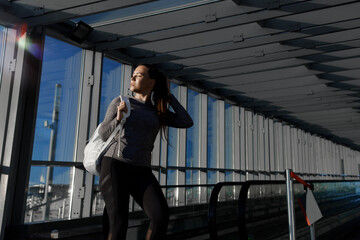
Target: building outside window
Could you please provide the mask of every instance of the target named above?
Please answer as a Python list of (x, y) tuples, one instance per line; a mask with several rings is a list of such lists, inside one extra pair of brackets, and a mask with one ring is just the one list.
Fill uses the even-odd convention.
[[(69, 208), (72, 191), (72, 183), (73, 167), (53, 167), (46, 165), (49, 161), (74, 162), (74, 149), (76, 133), (80, 80), (82, 65), (82, 49), (73, 46), (46, 36), (45, 43), (39, 97), (37, 109), (37, 114), (32, 157), (33, 165), (37, 161), (37, 166), (32, 165), (30, 172), (28, 187), (28, 193), (25, 216), (25, 222), (31, 222), (47, 220), (55, 220), (65, 218), (69, 218), (70, 214)], [(43, 160), (44, 164), (40, 165)]]

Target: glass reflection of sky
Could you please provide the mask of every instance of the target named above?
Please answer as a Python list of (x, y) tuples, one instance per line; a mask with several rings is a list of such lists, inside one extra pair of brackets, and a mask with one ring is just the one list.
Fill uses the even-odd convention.
[(187, 110), (190, 116), (191, 116), (194, 123), (193, 127), (187, 129), (186, 154), (186, 167), (200, 167), (199, 160), (199, 151), (200, 147), (199, 144), (200, 122), (200, 97), (199, 99), (200, 94), (199, 93), (189, 89), (188, 92), (188, 106)]
[[(44, 121), (52, 122), (53, 109), (55, 89), (55, 84), (61, 84), (61, 90), (59, 114), (58, 132), (55, 151), (55, 161), (73, 161), (73, 157), (77, 114), (79, 90), (81, 67), (81, 55), (82, 49), (73, 46), (46, 36), (45, 43), (40, 88), (36, 123), (32, 159), (47, 161), (49, 160), (49, 147), (50, 143), (51, 129), (44, 127)], [(39, 184), (42, 177), (44, 177), (42, 171), (37, 171), (38, 168), (33, 167), (29, 182), (33, 184)], [(61, 182), (63, 182), (64, 177), (59, 178), (55, 174), (68, 174), (68, 169), (59, 167), (60, 171), (54, 171), (54, 184), (57, 184), (57, 178)]]
[(199, 4), (203, 4), (207, 2), (213, 2), (217, 0), (202, 1), (196, 0), (158, 0), (140, 5), (119, 9), (110, 11), (102, 13), (85, 16), (80, 19), (75, 19), (72, 21), (76, 22), (80, 20), (84, 21), (88, 24), (93, 24), (102, 22), (115, 21), (116, 19), (129, 17), (131, 16), (154, 12), (158, 12), (165, 9), (170, 9), (173, 7), (182, 6), (188, 4), (192, 3)]
[(104, 57), (103, 62), (102, 80), (101, 91), (100, 103), (99, 118), (99, 122), (102, 122), (105, 116), (108, 107), (110, 103), (114, 98), (119, 96), (121, 91), (121, 73), (122, 75), (121, 66), (122, 64), (113, 60)]

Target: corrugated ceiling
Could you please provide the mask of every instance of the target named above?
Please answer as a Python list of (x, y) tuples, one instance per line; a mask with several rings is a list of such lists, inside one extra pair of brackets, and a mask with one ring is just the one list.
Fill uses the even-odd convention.
[(90, 24), (95, 29), (82, 46), (91, 46), (111, 56), (133, 64), (140, 63), (157, 63), (168, 75), (185, 84), (216, 95), (227, 100), (268, 116), (278, 118), (303, 129), (360, 150), (360, 2), (341, 0), (316, 0), (312, 1), (290, 0), (250, 0), (154, 1), (137, 0), (119, 1), (112, 0), (104, 1), (61, 1), (19, 0), (17, 1), (0, 1), (3, 11), (18, 17), (18, 21), (25, 21), (31, 26), (46, 25), (61, 37), (65, 38), (67, 31), (80, 19)]

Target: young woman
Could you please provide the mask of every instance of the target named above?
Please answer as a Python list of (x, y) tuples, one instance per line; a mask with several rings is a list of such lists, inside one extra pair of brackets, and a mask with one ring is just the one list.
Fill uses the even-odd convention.
[[(152, 173), (151, 166), (151, 154), (155, 139), (160, 129), (166, 126), (181, 128), (187, 128), (193, 126), (193, 121), (186, 111), (170, 92), (168, 87), (169, 83), (165, 75), (152, 65), (139, 65), (132, 74), (130, 90), (136, 95), (129, 98), (131, 105), (131, 114), (124, 125), (121, 138), (119, 143), (119, 136), (115, 136), (102, 161), (100, 177), (100, 187), (105, 203), (110, 225), (108, 240), (125, 240), (128, 226), (128, 217), (129, 195), (140, 205), (150, 220), (150, 225), (146, 236), (147, 240), (164, 239), (166, 234), (169, 216), (167, 203), (158, 182)], [(126, 105), (117, 97), (110, 104), (107, 110), (105, 118), (98, 133), (105, 142), (122, 119), (123, 113), (127, 111)], [(173, 108), (174, 112), (167, 110), (168, 104)]]

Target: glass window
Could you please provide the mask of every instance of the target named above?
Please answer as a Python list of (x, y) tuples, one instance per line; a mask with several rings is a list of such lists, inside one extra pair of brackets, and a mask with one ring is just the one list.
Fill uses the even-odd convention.
[(4, 27), (0, 25), (0, 90), (1, 88), (2, 78), (3, 64), (5, 48), (5, 36), (6, 32)]
[[(168, 166), (177, 166), (177, 151), (178, 133), (178, 129), (176, 128), (169, 127), (168, 131), (168, 149), (167, 154)], [(170, 86), (170, 90), (173, 95), (178, 99), (179, 95), (179, 91), (180, 87), (178, 85), (171, 83)], [(170, 107), (170, 111), (173, 111), (172, 107), (171, 109)]]
[[(173, 187), (171, 188), (167, 188), (166, 195), (167, 201), (169, 206), (176, 206), (178, 202), (178, 188)], [(168, 170), (167, 173), (167, 185), (173, 185), (171, 186), (177, 185), (177, 170)]]
[(228, 169), (234, 169), (233, 144), (233, 136), (234, 132), (233, 125), (233, 116), (232, 109), (233, 111), (232, 105), (226, 103), (225, 106), (225, 168)]
[(71, 186), (73, 172), (73, 168), (67, 167), (55, 167), (33, 166), (31, 169), (28, 193), (26, 204), (25, 223), (49, 220), (68, 219), (70, 216)]
[(114, 98), (119, 96), (122, 91), (121, 87), (122, 77), (122, 64), (108, 58), (104, 57), (103, 60), (102, 78), (101, 87), (100, 107), (99, 112), (99, 122), (103, 121), (108, 107), (111, 102)]
[(75, 140), (79, 92), (80, 78), (82, 59), (81, 55), (82, 51), (81, 49), (46, 36), (41, 79), (35, 132), (32, 160), (55, 161), (73, 161), (74, 146)]
[[(45, 43), (43, 61), (35, 130), (32, 160), (43, 161), (74, 161), (74, 155), (80, 79), (82, 66), (82, 49), (73, 46), (46, 36)], [(62, 218), (70, 218), (69, 211), (71, 188), (71, 182), (73, 169), (68, 167), (31, 166), (28, 190), (27, 205), (25, 216), (25, 222), (52, 220)]]
[[(201, 189), (200, 187), (187, 187), (186, 190), (186, 204), (189, 204), (200, 203), (200, 199)], [(200, 184), (200, 171), (198, 170), (186, 170), (186, 185), (196, 185)]]
[(218, 126), (217, 128), (218, 118), (217, 100), (213, 98), (209, 97), (208, 98), (208, 114), (207, 125), (208, 123), (207, 132), (207, 164), (208, 168), (217, 168), (217, 140), (218, 136), (217, 132)]
[(199, 139), (200, 131), (200, 94), (192, 90), (188, 89), (187, 102), (187, 110), (192, 118), (194, 123), (193, 127), (187, 129), (186, 154), (186, 167), (200, 167), (200, 161), (199, 157), (200, 151)]

